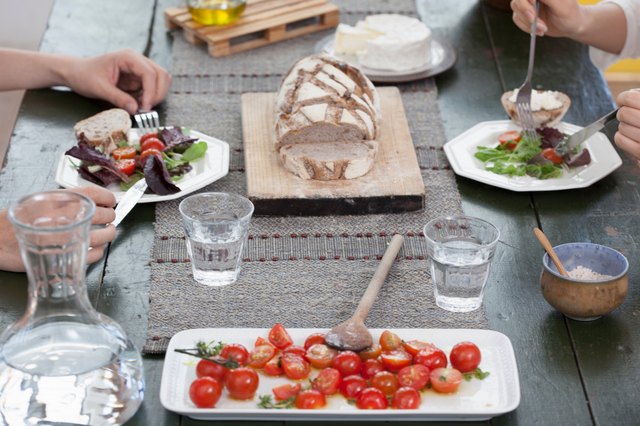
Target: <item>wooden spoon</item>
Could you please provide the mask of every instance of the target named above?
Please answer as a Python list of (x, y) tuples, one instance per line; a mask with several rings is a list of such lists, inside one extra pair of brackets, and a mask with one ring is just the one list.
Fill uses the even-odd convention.
[(534, 233), (537, 238), (543, 247), (551, 258), (558, 270), (563, 276), (569, 276), (566, 270), (560, 261), (552, 246), (550, 242), (544, 233), (539, 228), (535, 227), (534, 229)]
[(372, 335), (364, 324), (364, 320), (373, 304), (393, 262), (403, 243), (403, 237), (397, 233), (392, 239), (387, 248), (376, 271), (357, 308), (351, 318), (333, 328), (326, 334), (325, 339), (327, 345), (340, 350), (349, 350), (357, 352), (367, 348), (371, 346), (373, 342)]

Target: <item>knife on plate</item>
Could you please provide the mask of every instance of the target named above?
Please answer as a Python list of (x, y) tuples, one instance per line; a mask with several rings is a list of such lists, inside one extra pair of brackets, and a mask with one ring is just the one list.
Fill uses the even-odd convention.
[(615, 119), (619, 108), (615, 109), (604, 116), (575, 133), (569, 136), (566, 140), (555, 147), (555, 151), (558, 155), (562, 156), (568, 153), (591, 136), (596, 133), (612, 120)]
[(116, 228), (119, 224), (138, 202), (147, 189), (146, 179), (142, 178), (126, 191), (116, 207), (115, 210), (116, 217), (112, 223)]

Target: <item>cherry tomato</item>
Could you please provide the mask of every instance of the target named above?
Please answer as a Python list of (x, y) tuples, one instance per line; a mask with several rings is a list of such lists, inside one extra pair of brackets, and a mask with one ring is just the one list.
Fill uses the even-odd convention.
[(132, 159), (134, 159), (137, 153), (136, 148), (132, 146), (123, 146), (125, 147), (120, 147), (113, 150), (111, 154), (115, 160)]
[(391, 351), (399, 349), (402, 347), (402, 339), (397, 335), (389, 330), (385, 330), (381, 335), (379, 341), (383, 351)]
[(226, 344), (220, 352), (220, 356), (225, 359), (230, 359), (236, 362), (241, 366), (245, 365), (249, 357), (249, 352), (242, 344), (233, 344)]
[(301, 392), (296, 396), (295, 403), (296, 408), (303, 409), (316, 409), (324, 407), (326, 404), (326, 398), (324, 394), (316, 390), (310, 389), (312, 390), (306, 390)]
[(343, 351), (338, 353), (335, 357), (332, 362), (332, 367), (336, 368), (343, 376), (347, 376), (360, 373), (361, 365), (362, 362), (359, 356), (355, 352), (351, 351)]
[(373, 377), (377, 373), (385, 370), (383, 364), (379, 360), (373, 359), (366, 359), (362, 365), (361, 370), (361, 374), (365, 379), (369, 379)]
[(272, 393), (273, 393), (277, 401), (281, 401), (289, 399), (295, 396), (300, 392), (301, 388), (301, 383), (296, 382), (294, 383), (287, 383), (277, 386), (272, 389)]
[(281, 355), (276, 355), (270, 360), (266, 363), (263, 369), (264, 373), (271, 376), (281, 376), (284, 372), (282, 366), (282, 360)]
[(253, 398), (258, 387), (259, 383), (259, 377), (255, 370), (247, 367), (238, 367), (240, 368), (233, 369), (228, 372), (225, 379), (225, 386), (231, 398), (242, 400)]
[(329, 367), (338, 353), (338, 351), (325, 345), (321, 343), (311, 345), (306, 352), (306, 358), (314, 368), (320, 369)]
[(414, 364), (403, 368), (398, 372), (397, 377), (400, 387), (409, 387), (420, 390), (428, 384), (430, 376), (430, 370), (425, 366), (421, 364)]
[[(203, 359), (198, 362), (196, 369), (196, 373), (197, 377), (211, 377), (217, 380), (221, 383), (224, 383), (224, 379), (228, 371), (226, 367), (218, 363), (211, 361)], [(215, 357), (213, 358), (220, 362), (224, 362), (225, 360), (219, 357)]]
[(398, 378), (392, 373), (387, 371), (383, 371), (376, 374), (371, 380), (371, 386), (380, 390), (386, 395), (391, 396), (399, 387)]
[(412, 356), (416, 356), (418, 352), (422, 349), (432, 347), (430, 346), (434, 346), (430, 343), (418, 340), (410, 340), (412, 341), (404, 342), (403, 346), (405, 350), (411, 354)]
[(378, 389), (369, 387), (363, 390), (359, 393), (356, 400), (356, 404), (357, 408), (362, 409), (386, 409), (388, 406), (388, 401), (384, 393), (383, 393)]
[(380, 355), (382, 351), (382, 349), (380, 345), (375, 343), (373, 345), (359, 352), (358, 353), (359, 356), (363, 361), (369, 359), (377, 359)]
[(278, 349), (276, 347), (267, 340), (264, 338), (259, 336), (256, 340), (254, 344), (254, 348), (255, 347), (266, 345), (272, 346), (274, 349)]
[(304, 348), (308, 350), (309, 348), (315, 344), (325, 344), (325, 334), (323, 333), (313, 333), (307, 337), (304, 344)]
[(249, 354), (248, 365), (254, 368), (264, 368), (268, 361), (274, 357), (276, 353), (276, 349), (272, 345), (268, 344), (255, 347)]
[(156, 149), (160, 151), (164, 150), (165, 146), (165, 145), (160, 139), (152, 137), (150, 137), (141, 142), (140, 147), (141, 152), (143, 152), (149, 149)]
[(403, 349), (400, 349), (382, 353), (380, 358), (381, 358), (383, 364), (387, 370), (393, 372), (397, 372), (401, 369), (406, 366), (411, 365), (413, 357), (407, 352)]
[(442, 350), (433, 345), (429, 347), (420, 350), (413, 360), (415, 364), (422, 364), (429, 368), (431, 371), (437, 368), (446, 367), (448, 364), (446, 354)]
[(134, 173), (136, 166), (136, 161), (133, 159), (123, 159), (121, 160), (117, 160), (115, 164), (116, 164), (116, 166), (120, 171), (128, 176), (130, 176)]
[(366, 380), (362, 377), (358, 375), (352, 375), (346, 377), (342, 379), (340, 386), (340, 392), (345, 398), (350, 399), (355, 399), (361, 391), (367, 388), (367, 384)]
[(288, 347), (284, 349), (283, 354), (292, 353), (296, 354), (304, 359), (306, 359), (306, 350), (301, 346), (292, 344), (288, 346)]
[(450, 357), (451, 365), (463, 373), (475, 370), (481, 362), (481, 353), (478, 347), (473, 342), (460, 342), (453, 347), (450, 353)]
[(312, 381), (312, 388), (321, 392), (326, 395), (332, 395), (338, 392), (339, 387), (342, 379), (340, 372), (334, 368), (327, 368), (322, 370), (321, 370), (317, 377)]
[(295, 354), (282, 354), (282, 368), (284, 372), (287, 377), (293, 380), (305, 379), (310, 375), (311, 368), (308, 362), (303, 358)]
[(562, 156), (558, 155), (555, 150), (554, 148), (547, 148), (542, 151), (542, 156), (553, 163), (558, 165), (563, 163), (563, 159)]
[(437, 368), (431, 372), (430, 377), (431, 386), (436, 391), (440, 393), (451, 393), (457, 391), (462, 379), (462, 373), (456, 369), (452, 368)]
[(140, 145), (141, 143), (150, 138), (158, 138), (159, 136), (158, 132), (150, 132), (152, 133), (147, 133), (141, 136), (139, 140)]
[(400, 387), (394, 394), (392, 398), (391, 404), (392, 408), (399, 409), (417, 409), (420, 405), (421, 401), (421, 397), (419, 392), (415, 389), (411, 387)]
[(270, 342), (279, 349), (283, 350), (290, 345), (294, 342), (285, 328), (281, 323), (276, 323), (270, 331), (268, 337)]
[(147, 157), (154, 155), (154, 156), (158, 156), (158, 158), (162, 159), (162, 154), (159, 150), (155, 149), (149, 149), (147, 150), (142, 152), (138, 158), (138, 162), (141, 166), (143, 169), (146, 163)]
[(500, 145), (506, 145), (506, 148), (510, 150), (514, 150), (518, 143), (521, 139), (521, 133), (517, 131), (513, 130), (514, 131), (508, 131), (501, 134), (498, 138)]
[(189, 395), (192, 402), (199, 408), (213, 408), (221, 396), (222, 391), (222, 387), (218, 381), (211, 377), (201, 377), (192, 382), (189, 389)]

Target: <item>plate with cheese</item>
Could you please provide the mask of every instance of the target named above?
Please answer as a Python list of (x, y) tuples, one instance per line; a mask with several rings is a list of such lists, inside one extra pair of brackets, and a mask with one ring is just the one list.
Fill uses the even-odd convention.
[(427, 78), (445, 71), (455, 64), (456, 58), (455, 50), (443, 39), (434, 35), (426, 25), (417, 19), (397, 14), (369, 15), (355, 25), (339, 24), (335, 33), (322, 39), (316, 47), (316, 51), (328, 53), (361, 69), (373, 82), (404, 82)]

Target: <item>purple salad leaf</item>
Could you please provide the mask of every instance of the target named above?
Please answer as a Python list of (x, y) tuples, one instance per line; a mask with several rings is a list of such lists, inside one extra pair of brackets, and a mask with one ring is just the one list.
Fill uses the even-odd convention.
[(164, 151), (173, 151), (179, 153), (183, 152), (194, 142), (198, 140), (198, 138), (192, 138), (188, 136), (183, 134), (180, 127), (171, 127), (169, 128), (163, 128), (160, 135), (166, 146)]
[(561, 142), (565, 139), (565, 135), (557, 129), (548, 127), (544, 127), (536, 129), (537, 133), (541, 136), (541, 148), (543, 149), (550, 148), (548, 147), (554, 148)]
[[(111, 182), (118, 181), (128, 182), (130, 180), (128, 176), (118, 169), (114, 161), (106, 156), (101, 152), (85, 143), (80, 142), (78, 145), (74, 146), (65, 152), (65, 154), (73, 157), (82, 160), (85, 171), (83, 178), (89, 174), (93, 174), (96, 179), (103, 182), (107, 181)], [(102, 167), (101, 171), (105, 171), (109, 174), (113, 175), (118, 179), (112, 180), (109, 178), (95, 176), (97, 172), (90, 172), (85, 166), (98, 166)], [(87, 179), (93, 182), (97, 183), (95, 180)], [(107, 184), (103, 184), (104, 186), (109, 185)]]
[(571, 155), (569, 154), (565, 155), (564, 160), (568, 167), (576, 167), (586, 165), (590, 163), (591, 159), (589, 150), (585, 148), (579, 153), (575, 155)]
[(144, 176), (148, 185), (152, 192), (158, 195), (170, 195), (181, 191), (171, 180), (171, 178), (164, 162), (158, 155), (151, 155), (146, 158), (144, 168)]

